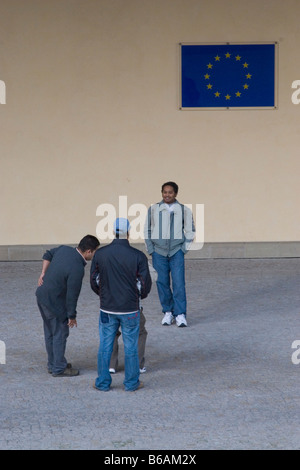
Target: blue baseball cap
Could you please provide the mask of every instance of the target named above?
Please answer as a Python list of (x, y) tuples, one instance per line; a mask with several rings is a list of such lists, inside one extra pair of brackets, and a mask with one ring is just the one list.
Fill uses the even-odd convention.
[(114, 223), (114, 231), (116, 234), (126, 236), (130, 229), (130, 224), (127, 218), (117, 218)]

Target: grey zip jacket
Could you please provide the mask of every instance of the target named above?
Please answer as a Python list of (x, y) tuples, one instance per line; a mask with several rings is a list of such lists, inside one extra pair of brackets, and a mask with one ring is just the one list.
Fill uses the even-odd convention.
[(163, 200), (151, 206), (148, 210), (144, 233), (146, 247), (149, 254), (155, 252), (161, 255), (172, 257), (177, 251), (181, 250), (186, 254), (195, 236), (195, 229), (192, 212), (188, 207), (180, 203), (176, 200), (171, 212)]

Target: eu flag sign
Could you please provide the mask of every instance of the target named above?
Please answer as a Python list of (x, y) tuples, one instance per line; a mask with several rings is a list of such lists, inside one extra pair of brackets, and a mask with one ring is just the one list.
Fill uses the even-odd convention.
[(275, 43), (261, 44), (227, 44), (200, 45), (196, 44), (181, 44), (181, 109), (188, 108), (194, 109), (241, 108), (275, 108), (275, 75)]

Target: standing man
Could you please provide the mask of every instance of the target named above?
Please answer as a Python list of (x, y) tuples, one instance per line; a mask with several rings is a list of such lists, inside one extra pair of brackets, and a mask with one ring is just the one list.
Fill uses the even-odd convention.
[(98, 250), (93, 259), (91, 269), (91, 288), (100, 298), (100, 317), (99, 322), (100, 344), (98, 354), (98, 376), (95, 382), (95, 388), (104, 391), (109, 391), (112, 379), (109, 370), (109, 366), (116, 334), (120, 325), (123, 338), (125, 358), (125, 374), (124, 385), (126, 391), (134, 391), (143, 387), (143, 383), (139, 381), (139, 368), (138, 345), (140, 318), (138, 281), (140, 281), (141, 288), (140, 293), (142, 299), (147, 297), (152, 285), (146, 254), (130, 246), (128, 239), (130, 226), (128, 220), (123, 218), (117, 218), (114, 224), (115, 239), (108, 245)]
[[(189, 247), (195, 236), (195, 231), (192, 213), (190, 209), (177, 201), (176, 197), (178, 193), (178, 185), (172, 181), (162, 184), (162, 201), (149, 207), (145, 230), (145, 240), (148, 253), (152, 255), (152, 260), (153, 266), (158, 275), (157, 284), (158, 293), (164, 316), (162, 320), (162, 325), (171, 325), (175, 318), (176, 323), (178, 327), (187, 327), (186, 314), (186, 306), (185, 273), (184, 256), (187, 252)], [(172, 279), (172, 290), (170, 283), (170, 274)]]
[(37, 302), (43, 321), (46, 350), (48, 355), (48, 371), (54, 377), (69, 377), (79, 375), (78, 369), (73, 369), (71, 365), (67, 363), (65, 356), (66, 342), (69, 335), (69, 327), (77, 326), (76, 316), (77, 314), (76, 308), (78, 299), (81, 289), (84, 272), (84, 268), (88, 260), (91, 260), (96, 250), (100, 244), (98, 239), (91, 235), (86, 235), (80, 242), (77, 248), (68, 247), (63, 245), (46, 251), (43, 258), (42, 272), (38, 281), (38, 287), (36, 291)]

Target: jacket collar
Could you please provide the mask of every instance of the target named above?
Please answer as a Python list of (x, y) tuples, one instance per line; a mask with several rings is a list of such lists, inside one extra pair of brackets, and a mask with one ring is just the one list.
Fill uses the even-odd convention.
[(84, 265), (84, 267), (87, 263), (87, 262), (83, 256), (76, 247), (75, 249), (76, 251), (82, 260), (82, 261)]
[(112, 242), (112, 244), (118, 244), (129, 245), (129, 242), (127, 238), (125, 239), (121, 238), (123, 239), (119, 239), (115, 238)]
[[(166, 208), (166, 202), (165, 204), (163, 200), (162, 200), (158, 203), (159, 205), (159, 211), (168, 210), (167, 206)], [(175, 213), (178, 209), (180, 205), (180, 204), (176, 199), (173, 204), (175, 205), (174, 209)]]

